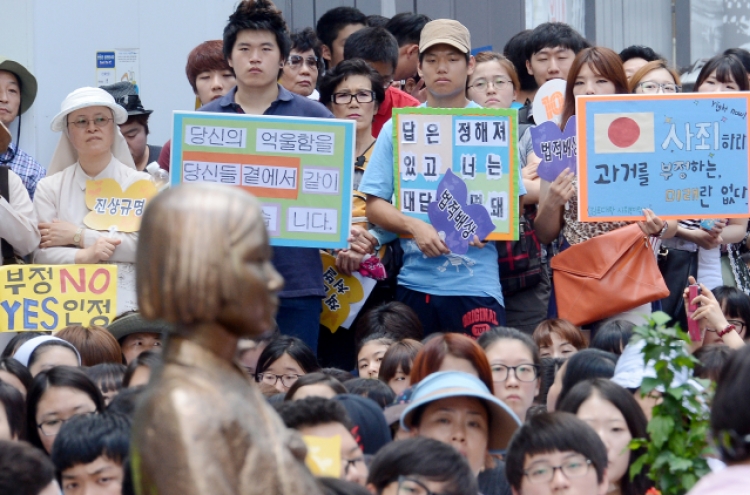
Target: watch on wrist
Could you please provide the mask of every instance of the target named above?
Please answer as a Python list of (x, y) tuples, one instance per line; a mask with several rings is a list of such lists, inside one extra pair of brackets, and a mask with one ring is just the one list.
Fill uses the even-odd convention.
[(75, 245), (77, 246), (81, 246), (81, 239), (84, 228), (78, 228), (75, 233), (73, 239)]
[(735, 325), (731, 324), (729, 324), (726, 326), (721, 330), (717, 332), (718, 337), (722, 337), (728, 333), (732, 332), (730, 331), (735, 331), (736, 329)]

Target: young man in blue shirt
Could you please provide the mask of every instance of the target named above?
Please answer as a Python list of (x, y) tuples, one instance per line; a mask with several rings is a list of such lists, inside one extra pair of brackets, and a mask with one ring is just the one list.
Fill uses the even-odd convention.
[[(397, 299), (413, 308), (417, 312), (427, 334), (443, 330), (461, 332), (475, 338), (491, 327), (505, 324), (505, 318), (496, 249), (493, 243), (484, 244), (475, 236), (466, 255), (452, 254), (433, 226), (422, 221), (406, 216), (390, 203), (394, 193), (392, 120), (386, 123), (379, 135), (371, 159), (359, 189), (368, 195), (367, 204), (368, 217), (371, 222), (392, 233), (412, 235), (411, 239), (400, 240), (404, 251), (403, 265), (398, 278)], [(427, 93), (426, 106), (436, 108), (478, 108), (476, 104), (467, 99), (465, 93), (467, 77), (474, 71), (474, 60), (470, 53), (470, 35), (466, 27), (454, 20), (440, 19), (427, 23), (420, 34), (419, 76), (425, 81)], [(525, 191), (519, 174), (519, 195), (524, 195)]]

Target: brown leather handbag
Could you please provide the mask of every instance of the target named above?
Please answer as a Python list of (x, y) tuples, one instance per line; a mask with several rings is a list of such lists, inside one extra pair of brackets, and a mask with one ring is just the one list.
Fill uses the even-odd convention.
[(570, 247), (553, 258), (551, 264), (559, 316), (579, 326), (609, 317), (668, 296), (669, 291), (658, 268), (654, 253), (646, 237), (636, 223), (599, 236)]

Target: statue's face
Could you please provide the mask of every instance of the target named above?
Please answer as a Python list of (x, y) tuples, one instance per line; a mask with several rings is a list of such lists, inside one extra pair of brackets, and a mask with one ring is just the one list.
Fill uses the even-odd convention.
[(274, 319), (278, 306), (277, 292), (283, 287), (283, 279), (271, 264), (272, 252), (260, 211), (257, 207), (254, 214), (258, 217), (254, 227), (236, 244), (231, 254), (232, 271), (237, 280), (237, 290), (231, 301), (227, 301), (218, 321), (238, 336), (256, 336), (274, 328)]

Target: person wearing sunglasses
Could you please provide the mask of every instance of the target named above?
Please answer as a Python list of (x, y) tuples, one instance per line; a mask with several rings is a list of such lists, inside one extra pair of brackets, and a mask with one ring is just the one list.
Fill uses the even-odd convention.
[(313, 29), (308, 27), (301, 31), (291, 35), (292, 45), (290, 53), (283, 66), (278, 83), (289, 91), (317, 101), (319, 96), (316, 89), (319, 75), (322, 67), (321, 45)]
[(433, 439), (417, 437), (393, 442), (383, 447), (371, 460), (367, 486), (371, 493), (378, 495), (451, 495), (455, 494), (470, 495), (478, 494), (477, 481), (466, 460), (457, 450), (446, 444)]

